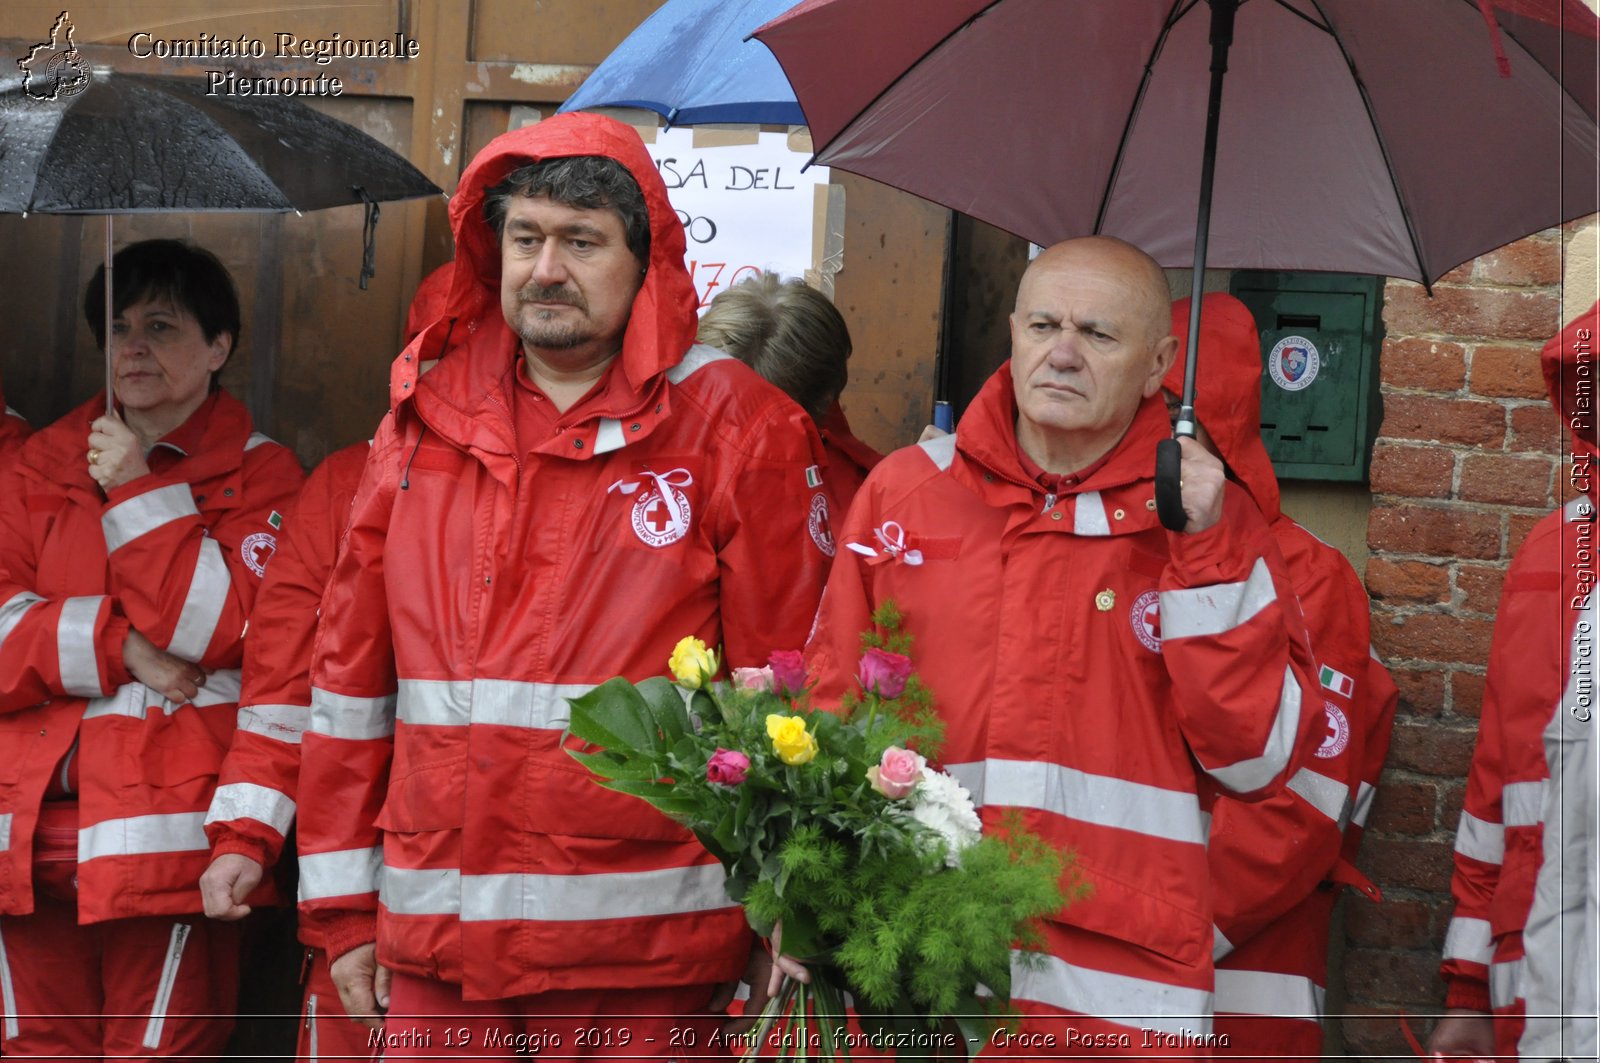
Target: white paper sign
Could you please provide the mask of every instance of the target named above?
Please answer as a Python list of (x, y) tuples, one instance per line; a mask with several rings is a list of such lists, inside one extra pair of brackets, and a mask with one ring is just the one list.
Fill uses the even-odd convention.
[(760, 132), (758, 143), (696, 147), (692, 129), (658, 130), (654, 144), (648, 145), (687, 235), (686, 261), (703, 311), (714, 296), (738, 282), (770, 269), (783, 277), (801, 277), (814, 264), (813, 237), (817, 186), (828, 184), (829, 168), (817, 166), (801, 172), (810, 155), (790, 150), (786, 133)]

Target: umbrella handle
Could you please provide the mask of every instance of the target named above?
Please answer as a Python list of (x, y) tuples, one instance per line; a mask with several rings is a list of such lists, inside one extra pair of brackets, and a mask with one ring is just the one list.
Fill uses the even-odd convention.
[(1158, 515), (1163, 526), (1172, 531), (1181, 532), (1187, 524), (1187, 516), (1182, 505), (1181, 484), (1181, 448), (1176, 438), (1166, 438), (1158, 442), (1156, 455), (1155, 498)]

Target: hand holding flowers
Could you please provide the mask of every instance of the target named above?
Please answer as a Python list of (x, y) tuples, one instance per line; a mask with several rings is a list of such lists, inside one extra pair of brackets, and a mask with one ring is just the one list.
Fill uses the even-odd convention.
[(761, 1033), (780, 1017), (811, 1032), (786, 1043), (833, 1056), (832, 1031), (843, 1025), (845, 991), (854, 996), (864, 1030), (941, 1031), (946, 1016), (959, 1015), (968, 1052), (975, 1055), (1008, 1000), (1013, 947), (1038, 945), (1037, 921), (1063, 907), (1064, 858), (1012, 821), (983, 825), (968, 794), (953, 777), (932, 769), (943, 727), (912, 667), (892, 604), (874, 616), (857, 674), (862, 693), (846, 696), (836, 714), (807, 706), (805, 661), (797, 651), (774, 653), (764, 668), (735, 668), (733, 684), (715, 682), (717, 655), (696, 638), (675, 647), (669, 666), (678, 686), (662, 678), (632, 684), (617, 678), (572, 701), (571, 734), (601, 749), (571, 750), (604, 786), (640, 797), (689, 829), (727, 870), (726, 890), (759, 934), (775, 937), (781, 925), (783, 951), (808, 963), (811, 985), (788, 978)]

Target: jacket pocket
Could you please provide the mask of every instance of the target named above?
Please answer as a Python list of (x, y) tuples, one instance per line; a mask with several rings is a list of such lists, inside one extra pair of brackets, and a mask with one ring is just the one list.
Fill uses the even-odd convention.
[(433, 764), (390, 780), (383, 805), (375, 821), (379, 829), (394, 833), (413, 833), (461, 829), (465, 818), (465, 763), (458, 761)]
[(1141, 886), (1112, 874), (1080, 857), (1076, 865), (1083, 879), (1091, 883), (1093, 891), (1089, 896), (1068, 905), (1059, 918), (1059, 922), (1140, 947), (1187, 967), (1198, 968), (1208, 961), (1213, 935), (1211, 923), (1198, 912), (1151, 893)]
[(530, 758), (523, 774), (519, 804), (519, 829), (537, 833), (605, 839), (624, 839), (671, 842), (691, 842), (692, 834), (641, 799), (604, 788), (597, 779), (559, 748), (552, 757)]

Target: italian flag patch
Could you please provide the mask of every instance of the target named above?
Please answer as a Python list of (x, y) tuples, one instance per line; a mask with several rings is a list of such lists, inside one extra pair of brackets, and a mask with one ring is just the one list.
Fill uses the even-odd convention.
[(820, 469), (817, 465), (811, 465), (805, 470), (806, 482), (808, 488), (816, 488), (822, 485), (822, 480)]
[(1323, 665), (1320, 672), (1320, 680), (1323, 687), (1337, 694), (1347, 697), (1353, 696), (1354, 682), (1350, 677), (1328, 666)]
[(283, 517), (278, 511), (274, 510), (270, 514), (267, 521), (272, 528), (279, 531), (283, 522)]

